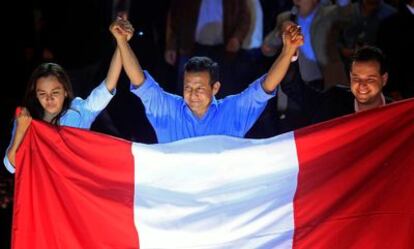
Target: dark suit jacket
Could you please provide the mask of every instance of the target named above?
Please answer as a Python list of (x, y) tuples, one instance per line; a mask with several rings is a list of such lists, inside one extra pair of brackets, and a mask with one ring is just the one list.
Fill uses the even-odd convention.
[[(172, 0), (167, 22), (166, 45), (166, 49), (173, 50), (178, 50), (183, 54), (190, 54), (195, 44), (195, 34), (201, 0)], [(250, 14), (245, 0), (223, 0), (223, 27), (224, 43), (226, 44), (230, 38), (235, 37), (239, 39), (241, 44), (248, 32), (250, 24)]]
[(385, 91), (391, 92), (396, 91), (400, 92), (404, 98), (414, 97), (414, 79), (412, 58), (414, 60), (414, 51), (413, 47), (414, 41), (414, 36), (412, 31), (414, 26), (414, 16), (408, 9), (405, 4), (401, 4), (399, 12), (386, 19), (381, 23), (378, 35), (378, 46), (382, 49), (386, 56), (389, 75), (387, 86), (385, 87)]
[[(309, 122), (308, 124), (313, 124), (329, 120), (338, 117), (350, 114), (355, 112), (354, 105), (354, 96), (348, 86), (336, 85), (324, 91), (320, 91), (304, 83), (304, 81), (300, 79), (299, 74), (294, 72), (298, 70), (298, 63), (296, 62), (291, 65), (288, 73), (288, 77), (281, 84), (283, 91), (299, 105), (302, 110), (302, 114), (307, 118)], [(386, 98), (386, 102), (390, 104), (391, 99)]]

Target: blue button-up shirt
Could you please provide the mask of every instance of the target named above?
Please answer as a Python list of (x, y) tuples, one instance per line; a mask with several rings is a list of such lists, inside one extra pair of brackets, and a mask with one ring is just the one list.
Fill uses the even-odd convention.
[[(99, 86), (94, 89), (91, 93), (85, 100), (81, 98), (77, 97), (72, 100), (71, 106), (63, 116), (59, 119), (59, 125), (64, 126), (68, 126), (72, 127), (79, 128), (89, 129), (93, 122), (99, 114), (107, 105), (115, 94), (116, 90), (109, 92), (104, 81)], [(7, 150), (3, 161), (5, 166), (10, 173), (15, 173), (15, 168), (10, 162), (7, 156), (7, 152), (11, 145), (11, 142)], [(16, 122), (14, 122), (12, 133), (12, 142), (15, 134)]]
[(159, 143), (165, 143), (191, 137), (210, 135), (226, 135), (238, 137), (243, 137), (256, 121), (264, 109), (268, 100), (273, 97), (275, 93), (268, 94), (262, 89), (262, 84), (265, 79), (265, 75), (255, 81), (245, 90), (239, 94), (229, 96), (220, 100), (213, 99), (209, 108), (202, 118), (198, 118), (187, 105), (182, 97), (165, 92), (154, 79), (150, 76), (148, 72), (144, 71), (146, 80), (138, 89), (131, 84), (131, 92), (140, 98), (145, 106), (146, 114), (156, 133)]

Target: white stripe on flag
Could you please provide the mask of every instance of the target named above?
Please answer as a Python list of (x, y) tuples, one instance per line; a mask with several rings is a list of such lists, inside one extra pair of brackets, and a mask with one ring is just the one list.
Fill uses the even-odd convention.
[(291, 248), (294, 228), (293, 211), (293, 199), (297, 184), (298, 162), (293, 133), (288, 133), (270, 139), (258, 140), (241, 139), (222, 136), (212, 136), (189, 139), (167, 144), (149, 145), (133, 144), (132, 151), (135, 158), (135, 201), (134, 220), (139, 234), (140, 248), (286, 248)]

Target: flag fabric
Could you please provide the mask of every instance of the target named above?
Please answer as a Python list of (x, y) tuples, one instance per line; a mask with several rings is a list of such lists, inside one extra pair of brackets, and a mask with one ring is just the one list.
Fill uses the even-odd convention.
[(208, 249), (215, 248), (391, 248), (414, 249), (414, 100), (407, 100), (376, 109), (337, 119), (267, 139), (254, 140), (217, 136), (199, 137), (166, 144), (144, 145), (85, 130), (66, 127), (56, 128), (42, 122), (33, 121), (16, 155), (15, 194), (12, 234), (12, 249), (35, 248), (155, 248), (159, 249), (186, 248)]

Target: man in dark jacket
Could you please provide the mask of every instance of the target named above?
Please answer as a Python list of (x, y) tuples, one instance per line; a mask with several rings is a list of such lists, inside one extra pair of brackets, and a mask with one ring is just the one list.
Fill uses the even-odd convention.
[(382, 106), (392, 101), (385, 98), (382, 91), (388, 80), (388, 74), (385, 65), (385, 59), (383, 54), (380, 49), (370, 46), (364, 46), (357, 50), (352, 58), (349, 75), (350, 77), (350, 87), (339, 85), (330, 88), (322, 92), (308, 85), (295, 73), (298, 66), (298, 62), (292, 63), (287, 75), (281, 84), (281, 88), (288, 99), (287, 108), (281, 113), (275, 106), (279, 101), (275, 98), (273, 107), (270, 101), (256, 124), (252, 128), (247, 135), (249, 137), (267, 137), (272, 136), (309, 125), (329, 120), (338, 117)]
[(310, 123), (316, 123), (337, 117), (382, 106), (391, 101), (386, 100), (382, 92), (383, 87), (387, 84), (388, 76), (385, 64), (385, 58), (381, 50), (375, 47), (369, 46), (364, 46), (357, 50), (352, 58), (349, 75), (350, 79), (350, 87), (340, 86), (335, 86), (324, 92), (319, 92), (296, 80), (296, 86), (287, 84), (281, 86), (288, 96), (296, 97), (296, 100), (310, 119)]
[(249, 11), (246, 0), (172, 0), (167, 19), (166, 36), (165, 61), (169, 64), (177, 67), (178, 72), (177, 87), (177, 93), (182, 93), (182, 77), (184, 70), (184, 65), (191, 56), (206, 56), (221, 64), (221, 81), (225, 83), (220, 92), (222, 97), (230, 94), (234, 94), (233, 79), (231, 74), (232, 68), (237, 61), (235, 59), (241, 47), (241, 45), (249, 30), (251, 20)]

